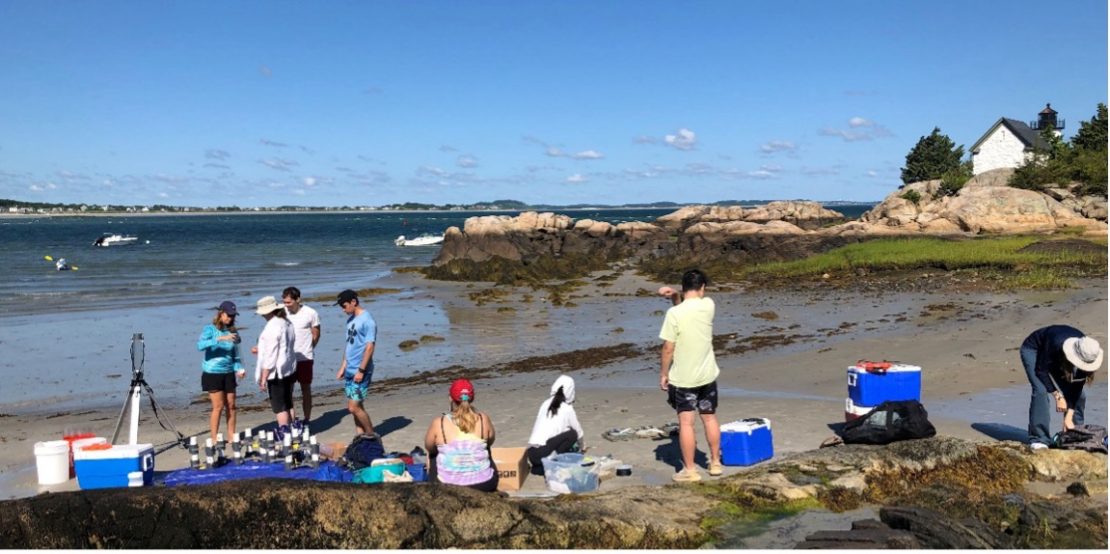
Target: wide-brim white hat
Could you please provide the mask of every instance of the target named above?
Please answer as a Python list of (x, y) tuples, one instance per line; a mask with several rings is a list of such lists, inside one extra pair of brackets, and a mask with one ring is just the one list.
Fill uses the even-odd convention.
[(1104, 353), (1097, 340), (1085, 336), (1081, 338), (1069, 338), (1064, 340), (1062, 349), (1067, 360), (1073, 364), (1076, 368), (1088, 372), (1097, 371), (1102, 364)]
[(260, 315), (267, 315), (278, 309), (283, 309), (284, 305), (277, 302), (275, 296), (267, 296), (258, 300), (256, 304), (256, 313)]

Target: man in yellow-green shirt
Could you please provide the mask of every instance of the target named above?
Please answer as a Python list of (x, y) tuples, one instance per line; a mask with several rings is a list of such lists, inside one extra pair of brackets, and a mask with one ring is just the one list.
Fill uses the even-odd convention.
[(679, 442), (684, 468), (673, 476), (673, 480), (679, 482), (692, 482), (702, 479), (693, 461), (696, 447), (695, 426), (695, 413), (699, 414), (703, 424), (710, 450), (708, 473), (712, 476), (722, 475), (723, 469), (720, 460), (720, 429), (716, 414), (718, 402), (717, 379), (719, 372), (712, 344), (715, 303), (704, 295), (708, 279), (701, 270), (694, 269), (683, 274), (681, 295), (669, 286), (658, 289), (661, 295), (671, 299), (674, 305), (667, 311), (659, 337), (664, 341), (661, 356), (660, 388), (667, 393), (668, 403), (679, 415)]

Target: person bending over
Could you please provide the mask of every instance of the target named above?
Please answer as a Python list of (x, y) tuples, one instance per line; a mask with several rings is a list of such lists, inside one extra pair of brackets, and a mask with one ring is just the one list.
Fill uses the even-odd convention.
[(571, 376), (563, 375), (558, 377), (551, 387), (551, 394), (540, 406), (526, 452), (533, 475), (544, 475), (542, 459), (553, 453), (563, 453), (575, 451), (576, 444), (578, 450), (583, 450), (584, 433), (576, 415), (573, 405), (575, 398), (575, 385)]
[(1103, 360), (1103, 351), (1097, 340), (1085, 335), (1082, 331), (1068, 325), (1051, 325), (1032, 332), (1023, 342), (1019, 350), (1021, 360), (1032, 389), (1029, 411), (1029, 445), (1033, 450), (1047, 448), (1052, 442), (1050, 427), (1052, 398), (1057, 412), (1064, 414), (1063, 430), (1068, 430), (1084, 423), (1084, 412), (1086, 397), (1084, 385), (1092, 381)]

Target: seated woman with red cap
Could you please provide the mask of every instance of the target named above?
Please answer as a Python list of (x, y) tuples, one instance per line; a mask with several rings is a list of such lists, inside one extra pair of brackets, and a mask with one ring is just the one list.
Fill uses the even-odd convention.
[(437, 480), (442, 483), (469, 487), (480, 491), (491, 492), (497, 489), (498, 475), (493, 465), (489, 449), (495, 438), (495, 430), (488, 415), (474, 410), (472, 406), (475, 396), (473, 384), (467, 379), (458, 379), (450, 386), (451, 412), (434, 418), (425, 436), (425, 446), (431, 458), (435, 460)]

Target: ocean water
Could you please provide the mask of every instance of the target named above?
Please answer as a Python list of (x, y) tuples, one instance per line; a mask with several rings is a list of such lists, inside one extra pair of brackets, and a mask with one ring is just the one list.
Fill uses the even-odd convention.
[[(311, 283), (316, 290), (301, 289), (306, 296), (359, 287), (397, 267), (428, 265), (439, 247), (396, 247), (393, 242), (398, 235), (440, 234), (450, 226), (462, 226), (467, 217), (489, 214), (473, 212), (440, 213), (313, 213), (295, 214), (77, 217), (0, 219), (0, 243), (5, 244), (0, 255), (0, 311), (9, 315), (166, 305), (250, 294), (254, 291), (278, 291), (292, 283)], [(576, 210), (562, 212), (576, 219), (589, 218), (613, 223), (654, 220), (672, 209), (646, 210)], [(138, 236), (138, 245), (102, 248), (91, 244), (102, 232)], [(60, 272), (44, 257), (65, 258), (78, 271)], [(870, 206), (839, 208), (849, 217), (856, 217)]]

